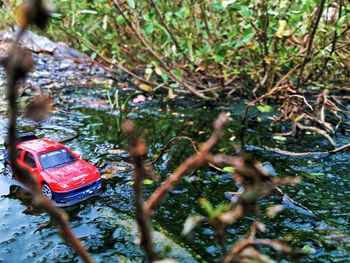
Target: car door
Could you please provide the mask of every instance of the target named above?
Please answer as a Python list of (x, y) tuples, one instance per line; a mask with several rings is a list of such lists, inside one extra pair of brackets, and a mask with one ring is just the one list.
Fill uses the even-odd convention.
[(21, 162), (22, 161), (22, 157), (24, 150), (19, 148), (17, 148), (16, 151), (16, 157), (18, 162)]
[(34, 174), (37, 176), (38, 176), (39, 171), (37, 162), (36, 161), (34, 154), (30, 152), (26, 151), (22, 154), (23, 162), (22, 160), (23, 165), (27, 168)]

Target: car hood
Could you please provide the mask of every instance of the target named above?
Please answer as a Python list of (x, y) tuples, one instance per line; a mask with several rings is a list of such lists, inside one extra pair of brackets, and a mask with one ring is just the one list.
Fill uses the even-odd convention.
[(79, 187), (94, 181), (100, 178), (99, 174), (94, 166), (82, 160), (79, 160), (67, 165), (55, 168), (45, 170), (46, 173), (50, 178), (59, 183), (63, 183), (69, 185), (69, 188)]

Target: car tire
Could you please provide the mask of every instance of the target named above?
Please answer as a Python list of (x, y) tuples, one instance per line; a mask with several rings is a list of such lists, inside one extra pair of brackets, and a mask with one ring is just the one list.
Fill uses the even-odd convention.
[(44, 195), (47, 199), (52, 200), (53, 195), (52, 192), (51, 188), (46, 184), (44, 183), (42, 186), (41, 190), (43, 195)]
[(11, 165), (7, 163), (6, 165), (5, 163), (5, 169), (4, 174), (7, 178), (12, 179), (14, 178), (14, 175)]

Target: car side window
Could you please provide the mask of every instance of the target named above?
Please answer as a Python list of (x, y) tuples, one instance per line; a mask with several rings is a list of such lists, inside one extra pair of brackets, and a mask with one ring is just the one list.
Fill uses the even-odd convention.
[(30, 152), (26, 152), (24, 159), (24, 163), (28, 165), (28, 166), (32, 168), (36, 168), (36, 164), (34, 156)]
[(22, 149), (17, 149), (16, 152), (16, 156), (19, 161), (21, 157), (21, 155), (23, 151)]

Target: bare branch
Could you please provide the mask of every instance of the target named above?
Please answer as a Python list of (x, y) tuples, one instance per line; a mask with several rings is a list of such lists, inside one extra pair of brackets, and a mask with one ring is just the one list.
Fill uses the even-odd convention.
[(128, 121), (123, 124), (123, 129), (126, 135), (128, 141), (129, 147), (129, 151), (133, 160), (134, 166), (134, 182), (133, 186), (134, 190), (134, 201), (135, 205), (136, 219), (141, 236), (141, 245), (146, 255), (148, 262), (152, 262), (156, 260), (157, 256), (154, 251), (153, 248), (151, 232), (151, 224), (149, 214), (145, 212), (143, 199), (142, 195), (142, 191), (143, 179), (149, 177), (148, 171), (145, 169), (144, 162), (143, 158), (147, 151), (147, 147), (144, 141), (141, 140), (135, 135), (134, 126), (131, 122)]
[(211, 137), (199, 147), (199, 150), (196, 154), (189, 158), (177, 168), (171, 176), (150, 196), (145, 205), (145, 210), (148, 214), (152, 214), (155, 207), (161, 200), (165, 195), (184, 175), (188, 170), (192, 168), (196, 168), (207, 164), (210, 158), (209, 154), (211, 149), (213, 148), (221, 136), (223, 129), (224, 124), (226, 123), (228, 119), (226, 114), (222, 113), (215, 122), (214, 126), (215, 130)]

